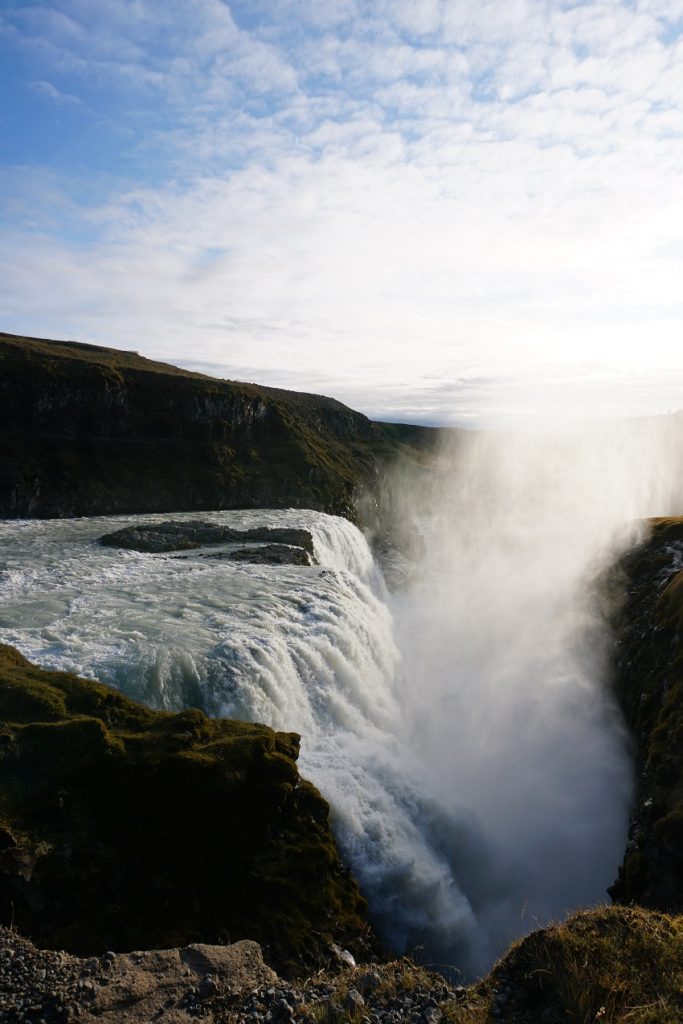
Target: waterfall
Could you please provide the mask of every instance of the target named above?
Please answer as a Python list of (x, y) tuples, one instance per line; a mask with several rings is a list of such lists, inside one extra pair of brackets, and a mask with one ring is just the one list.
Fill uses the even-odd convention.
[[(683, 498), (673, 485), (682, 447), (657, 423), (556, 435), (478, 435), (442, 452), (429, 479), (413, 489), (403, 475), (394, 503), (423, 533), (423, 555), (412, 585), (390, 596), (362, 532), (346, 520), (306, 510), (204, 513), (200, 518), (237, 528), (293, 526), (310, 530), (318, 564), (310, 567), (253, 565), (203, 557), (203, 552), (148, 554), (101, 547), (96, 538), (142, 517), (0, 523), (0, 637), (41, 664), (101, 679), (156, 708), (200, 706), (209, 713), (257, 721), (302, 734), (300, 769), (328, 798), (339, 846), (369, 902), (371, 918), (387, 945), (399, 953), (420, 947), (423, 961), (470, 976), (484, 971), (512, 938), (578, 906), (603, 900), (624, 848), (631, 783), (627, 741), (607, 684), (610, 636), (604, 613), (601, 574), (638, 535), (634, 517), (681, 511)], [(198, 519), (196, 514), (145, 516), (144, 521)]]

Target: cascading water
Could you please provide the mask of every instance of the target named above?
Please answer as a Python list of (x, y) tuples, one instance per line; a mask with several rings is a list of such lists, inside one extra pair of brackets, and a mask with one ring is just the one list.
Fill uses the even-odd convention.
[[(633, 517), (681, 510), (683, 496), (671, 490), (681, 446), (663, 439), (660, 427), (556, 437), (480, 435), (441, 455), (426, 487), (424, 476), (414, 494), (404, 479), (397, 504), (420, 521), (426, 551), (413, 585), (390, 597), (363, 536), (347, 521), (304, 510), (211, 513), (65, 521), (0, 523), (0, 637), (40, 663), (99, 678), (158, 708), (204, 707), (209, 713), (255, 720), (302, 733), (301, 769), (329, 799), (340, 847), (369, 900), (374, 923), (397, 952), (422, 946), (424, 960), (472, 974), (484, 970), (513, 936), (571, 908), (604, 899), (624, 846), (630, 783), (625, 737), (605, 684), (608, 638), (594, 580), (634, 537)], [(101, 547), (96, 538), (129, 523), (199, 518), (239, 528), (263, 525), (307, 527), (313, 534), (318, 567), (260, 566), (207, 559), (198, 554), (152, 555)]]
[[(455, 944), (464, 951), (476, 928), (469, 905), (455, 884), (442, 840), (450, 825), (420, 779), (420, 771), (403, 739), (399, 656), (382, 576), (360, 531), (344, 520), (308, 511), (203, 513), (200, 518), (240, 529), (259, 525), (298, 526), (311, 529), (319, 567), (252, 566), (204, 558), (199, 554), (153, 555), (101, 547), (96, 538), (142, 517), (42, 522), (5, 522), (0, 524), (4, 561), (0, 570), (0, 640), (14, 644), (38, 663), (98, 678), (155, 707), (178, 709), (192, 703), (214, 714), (254, 720), (302, 733), (301, 769), (329, 799), (340, 846), (369, 900), (378, 928), (401, 949), (425, 942), (425, 935), (441, 936), (433, 949)], [(145, 522), (198, 518), (194, 515), (144, 516)]]

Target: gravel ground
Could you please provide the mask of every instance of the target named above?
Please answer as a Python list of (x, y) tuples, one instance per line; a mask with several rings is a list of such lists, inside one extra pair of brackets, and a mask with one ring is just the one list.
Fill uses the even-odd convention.
[[(97, 958), (82, 959), (65, 953), (39, 950), (11, 930), (0, 928), (0, 1021), (4, 1024), (62, 1024), (66, 1022), (120, 1024), (193, 1024), (334, 1024), (351, 1021), (361, 1024), (442, 1024), (468, 1013), (471, 990), (452, 986), (403, 960), (393, 964), (356, 967), (345, 950), (331, 953), (332, 969), (299, 984), (281, 980), (262, 962), (259, 947), (254, 943), (239, 943), (232, 947), (188, 947), (184, 950), (158, 951), (125, 955), (109, 953)], [(248, 946), (236, 970), (228, 961), (229, 951)]]
[(39, 951), (28, 941), (9, 929), (0, 928), (0, 1022), (24, 1021), (57, 1024), (77, 1019), (79, 1008), (86, 1004), (92, 990), (92, 976), (100, 966), (99, 960), (83, 960), (62, 952)]

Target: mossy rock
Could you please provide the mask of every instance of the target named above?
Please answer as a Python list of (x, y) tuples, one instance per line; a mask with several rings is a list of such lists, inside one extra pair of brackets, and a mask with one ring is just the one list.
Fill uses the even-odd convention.
[(453, 1018), (465, 1024), (498, 1018), (512, 1021), (593, 1022), (644, 1024), (677, 1024), (683, 1017), (683, 918), (637, 908), (606, 907), (574, 914), (564, 923), (536, 931), (513, 945), (475, 992), (479, 997), (481, 1015), (464, 1013)]
[[(637, 908), (601, 907), (576, 913), (563, 922), (533, 932), (512, 945), (484, 978), (470, 985), (454, 987), (418, 961), (408, 958), (369, 967), (363, 965), (312, 978), (303, 990), (301, 1019), (320, 1024), (352, 1024), (363, 1020), (440, 1021), (444, 1024), (569, 1024), (679, 1024), (683, 1017), (683, 918)], [(331, 995), (321, 1004), (318, 993), (323, 984)], [(365, 1005), (358, 1009), (357, 992), (365, 996)]]
[(13, 649), (0, 644), (0, 922), (13, 925), (41, 946), (66, 949), (82, 955), (248, 938), (261, 942), (272, 963), (289, 974), (312, 968), (325, 959), (329, 942), (335, 940), (363, 954), (369, 941), (364, 902), (353, 879), (341, 865), (328, 821), (328, 806), (315, 788), (298, 775), (299, 736), (255, 724), (209, 718), (196, 708), (177, 714), (151, 711), (100, 683), (37, 668)]

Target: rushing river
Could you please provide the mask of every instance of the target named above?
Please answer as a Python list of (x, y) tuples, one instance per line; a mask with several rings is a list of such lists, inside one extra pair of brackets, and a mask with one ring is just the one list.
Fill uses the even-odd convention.
[[(615, 538), (615, 525), (648, 512), (669, 511), (662, 491), (640, 487), (642, 499), (627, 505), (614, 477), (627, 479), (633, 453), (626, 448), (621, 472), (609, 471), (586, 443), (580, 472), (555, 471), (548, 443), (516, 452), (484, 438), (456, 457), (462, 471), (454, 476), (449, 455), (439, 495), (424, 517), (425, 557), (412, 585), (391, 596), (363, 535), (346, 520), (306, 510), (227, 512), (49, 521), (0, 521), (0, 638), (41, 664), (100, 679), (157, 708), (200, 706), (210, 714), (245, 718), (303, 734), (300, 767), (330, 801), (339, 846), (368, 899), (374, 924), (398, 953), (421, 947), (424, 962), (457, 968), (469, 976), (484, 970), (513, 937), (577, 906), (604, 900), (624, 848), (631, 783), (627, 741), (606, 684), (609, 638), (593, 582), (603, 565), (636, 536), (632, 528)], [(318, 564), (310, 567), (253, 565), (205, 558), (201, 552), (147, 554), (102, 547), (97, 538), (129, 523), (199, 519), (238, 528), (267, 525), (304, 527), (312, 532)]]
[[(429, 787), (405, 742), (401, 701), (400, 658), (382, 576), (361, 533), (345, 520), (308, 511), (290, 510), (119, 517), (53, 521), (5, 521), (0, 523), (0, 640), (13, 644), (40, 664), (98, 678), (155, 707), (169, 709), (201, 705), (209, 714), (245, 718), (303, 734), (300, 768), (330, 800), (340, 847), (369, 899), (377, 925), (402, 950), (422, 944), (462, 960), (477, 932), (475, 919), (466, 897), (458, 888), (443, 840), (451, 823), (430, 796)], [(260, 566), (204, 558), (198, 553), (174, 555), (147, 554), (102, 547), (97, 538), (128, 523), (199, 519), (240, 529), (263, 525), (304, 527), (312, 531), (318, 567)]]

